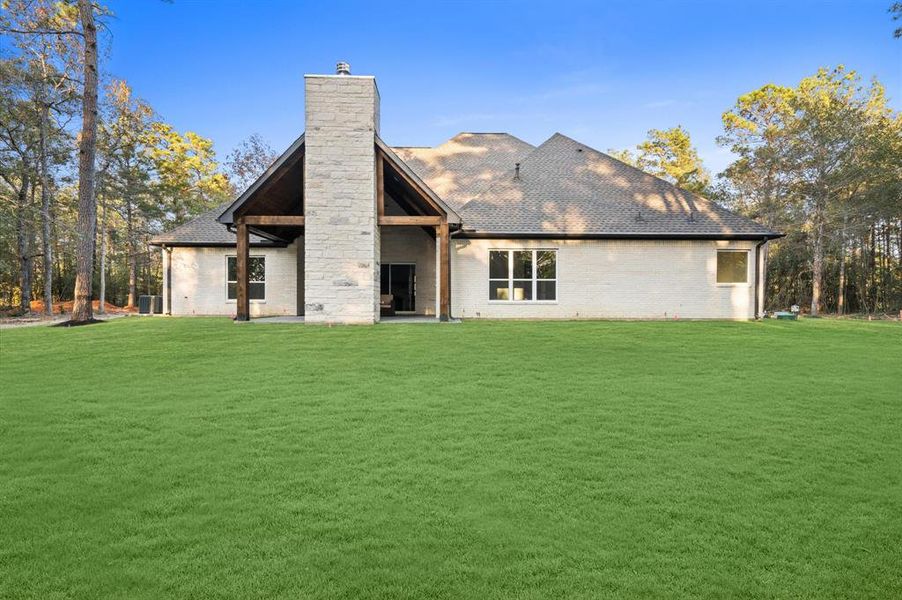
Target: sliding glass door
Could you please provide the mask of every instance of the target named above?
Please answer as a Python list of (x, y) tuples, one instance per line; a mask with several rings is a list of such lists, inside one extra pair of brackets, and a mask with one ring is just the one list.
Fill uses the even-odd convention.
[(380, 294), (385, 295), (389, 294), (393, 296), (393, 303), (395, 311), (404, 312), (414, 312), (416, 308), (415, 298), (416, 292), (416, 283), (415, 264), (409, 263), (392, 263), (381, 265), (381, 285)]

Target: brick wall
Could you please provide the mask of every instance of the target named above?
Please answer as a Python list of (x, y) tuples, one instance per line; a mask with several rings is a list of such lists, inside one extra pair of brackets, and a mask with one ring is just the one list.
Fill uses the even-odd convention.
[[(208, 247), (175, 247), (170, 254), (164, 251), (164, 268), (171, 263), (172, 285), (172, 300), (171, 315), (223, 315), (234, 316), (236, 312), (236, 301), (227, 299), (226, 256), (236, 256), (236, 248)], [(250, 316), (297, 315), (297, 246), (293, 244), (285, 248), (250, 248), (250, 256), (264, 256), (266, 273), (265, 301), (250, 300)], [(168, 312), (166, 281), (164, 270), (164, 312)]]
[[(696, 241), (588, 240), (454, 240), (452, 244), (452, 315), (461, 318), (561, 318), (667, 319), (676, 318), (707, 319), (754, 319), (754, 296), (755, 242)], [(548, 303), (498, 303), (489, 301), (488, 258), (490, 249), (515, 249), (520, 248), (557, 248), (557, 301)], [(721, 285), (716, 284), (716, 252), (717, 248), (749, 250), (749, 284)]]

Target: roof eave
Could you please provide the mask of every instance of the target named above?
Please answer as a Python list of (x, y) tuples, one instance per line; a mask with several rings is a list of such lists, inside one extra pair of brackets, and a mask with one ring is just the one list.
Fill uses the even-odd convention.
[[(214, 248), (225, 247), (236, 247), (237, 243), (229, 242), (178, 241), (168, 241), (152, 240), (147, 243), (151, 246), (160, 247), (209, 247)], [(283, 248), (288, 246), (286, 244), (271, 242), (250, 242), (249, 247)]]
[(458, 238), (483, 239), (639, 239), (656, 240), (660, 239), (677, 240), (766, 240), (782, 238), (785, 234), (773, 232), (743, 233), (696, 233), (674, 232), (650, 233), (636, 232), (587, 232), (573, 233), (551, 232), (521, 232), (483, 231), (462, 229), (454, 236)]

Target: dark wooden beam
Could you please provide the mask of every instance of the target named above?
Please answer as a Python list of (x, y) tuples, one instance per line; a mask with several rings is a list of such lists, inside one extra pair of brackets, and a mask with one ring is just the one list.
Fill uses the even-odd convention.
[(447, 220), (443, 220), (437, 228), (437, 242), (440, 246), (439, 290), (440, 310), (440, 320), (445, 321), (450, 320), (450, 239), (449, 226)]
[(287, 245), (291, 243), (291, 240), (286, 239), (272, 233), (255, 228), (257, 227), (248, 226), (249, 233), (265, 239), (278, 244), (282, 244)]
[(249, 321), (248, 271), (249, 253), (249, 234), (247, 225), (243, 223), (239, 223), (237, 230), (237, 255), (236, 259), (237, 275), (237, 300), (236, 321)]
[(420, 216), (407, 215), (403, 216), (381, 216), (378, 220), (378, 225), (397, 226), (439, 226), (443, 221), (443, 217), (437, 216)]
[[(272, 189), (295, 165), (298, 161), (304, 159), (305, 153), (303, 146), (297, 150), (295, 155), (290, 157), (273, 172), (262, 186), (253, 193), (253, 197), (266, 196)], [(241, 212), (241, 208), (235, 211), (239, 214), (235, 214), (236, 222)]]
[(304, 226), (305, 220), (305, 216), (293, 215), (248, 215), (237, 218), (237, 222), (240, 224), (262, 226), (270, 225), (271, 226)]
[(377, 213), (379, 220), (385, 215), (385, 202), (384, 198), (385, 194), (384, 177), (384, 158), (382, 152), (376, 152), (376, 185), (377, 207)]
[[(423, 190), (421, 186), (400, 169), (394, 169), (395, 173), (408, 185), (421, 196), (424, 201), (439, 214), (444, 214), (445, 211), (433, 201), (425, 190)], [(377, 153), (380, 156), (384, 158), (384, 153), (380, 148)]]
[(412, 215), (427, 215), (426, 209), (425, 211), (420, 202), (415, 202), (414, 195), (407, 192), (406, 188), (395, 176), (391, 175), (388, 179), (384, 180), (386, 184), (386, 192), (391, 199), (407, 214)]

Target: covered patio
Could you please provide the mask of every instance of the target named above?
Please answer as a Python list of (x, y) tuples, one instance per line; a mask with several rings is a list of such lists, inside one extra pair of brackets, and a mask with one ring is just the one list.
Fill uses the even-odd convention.
[[(452, 223), (457, 224), (459, 219), (386, 144), (376, 137), (374, 150), (376, 179), (374, 219), (379, 235), (379, 263), (374, 274), (380, 284), (379, 299), (374, 299), (376, 313), (380, 319), (419, 317), (446, 321), (450, 319), (450, 234)], [(303, 322), (305, 303), (304, 285), (305, 239), (305, 201), (304, 136), (301, 136), (259, 179), (217, 219), (237, 234), (236, 261), (236, 321), (250, 321), (249, 274), (250, 235), (254, 234), (278, 244), (297, 244), (297, 314), (293, 322)], [(290, 320), (293, 316), (269, 317)]]
[[(452, 318), (444, 321), (435, 316), (413, 315), (382, 316), (378, 324), (396, 325), (413, 324), (459, 323), (461, 319), (456, 319)], [(295, 323), (302, 324), (306, 321), (303, 315), (296, 316), (280, 316), (258, 317), (244, 321), (257, 324), (278, 324)]]

